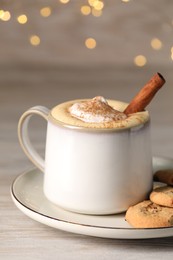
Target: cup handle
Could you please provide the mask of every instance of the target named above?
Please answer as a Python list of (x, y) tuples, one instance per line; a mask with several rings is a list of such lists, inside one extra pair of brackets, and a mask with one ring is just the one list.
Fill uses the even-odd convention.
[(43, 106), (36, 106), (29, 109), (25, 112), (23, 114), (19, 120), (18, 127), (18, 136), (20, 144), (24, 152), (27, 156), (33, 163), (34, 165), (44, 172), (45, 164), (44, 160), (43, 159), (37, 152), (34, 148), (30, 140), (28, 133), (28, 125), (30, 120), (33, 115), (38, 115), (42, 117), (47, 121), (48, 121), (48, 115), (50, 110), (47, 108)]

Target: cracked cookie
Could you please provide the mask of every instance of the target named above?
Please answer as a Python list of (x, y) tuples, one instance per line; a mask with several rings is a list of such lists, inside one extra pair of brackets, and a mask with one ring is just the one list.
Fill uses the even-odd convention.
[(147, 200), (130, 207), (127, 211), (125, 217), (126, 221), (131, 225), (136, 228), (156, 228), (173, 226), (173, 208), (165, 207), (156, 204), (149, 200)]

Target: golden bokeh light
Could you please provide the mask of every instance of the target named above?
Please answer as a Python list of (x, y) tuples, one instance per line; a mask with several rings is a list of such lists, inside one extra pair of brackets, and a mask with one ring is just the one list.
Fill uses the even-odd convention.
[(100, 0), (88, 0), (88, 2), (92, 9), (92, 15), (96, 17), (98, 17), (102, 15), (102, 11), (104, 7), (104, 2)]
[(161, 49), (163, 44), (162, 43), (158, 38), (153, 38), (151, 41), (151, 45), (153, 49), (158, 50), (160, 50)]
[(91, 7), (86, 5), (84, 6), (82, 6), (81, 9), (81, 13), (84, 15), (89, 15), (91, 12)]
[(97, 10), (102, 10), (104, 6), (104, 3), (100, 1), (95, 1), (93, 5), (93, 7)]
[(40, 9), (40, 15), (44, 17), (49, 17), (51, 14), (51, 8), (49, 7), (42, 7), (44, 8)]
[(98, 0), (88, 0), (89, 5), (92, 7), (95, 6), (93, 5), (97, 3), (96, 2), (100, 1)]
[(66, 4), (69, 3), (70, 0), (59, 0), (62, 4)]
[(126, 2), (124, 3), (130, 2), (130, 0), (122, 0), (122, 2)]
[(97, 10), (94, 8), (92, 8), (92, 15), (96, 17), (100, 17), (102, 14), (102, 10)]
[(9, 11), (0, 10), (0, 19), (3, 21), (9, 21), (11, 19), (11, 15)]
[(0, 20), (4, 15), (4, 10), (0, 10)]
[(30, 41), (31, 45), (36, 46), (38, 46), (40, 44), (40, 40), (39, 36), (35, 35), (33, 35), (30, 37)]
[(24, 24), (27, 23), (28, 19), (26, 15), (25, 14), (21, 14), (23, 15), (19, 15), (17, 18), (17, 20), (20, 24)]
[(95, 48), (97, 44), (95, 39), (93, 38), (87, 38), (85, 41), (85, 46), (89, 49), (94, 49)]
[(138, 55), (134, 58), (134, 62), (136, 66), (142, 67), (146, 65), (147, 61), (146, 57), (143, 55)]

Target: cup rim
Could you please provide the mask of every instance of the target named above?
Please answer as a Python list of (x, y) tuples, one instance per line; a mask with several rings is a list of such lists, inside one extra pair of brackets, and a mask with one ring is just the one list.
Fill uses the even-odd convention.
[[(135, 129), (142, 128), (146, 123), (150, 121), (150, 116), (148, 111), (146, 110), (140, 112), (134, 113), (130, 115), (125, 119), (116, 123), (113, 127), (103, 127), (98, 125), (97, 127), (85, 124), (80, 125), (80, 123), (74, 124), (73, 121), (69, 122), (66, 119), (66, 109), (67, 109), (73, 104), (77, 102), (86, 101), (90, 99), (86, 98), (83, 98), (85, 99), (78, 99), (66, 101), (57, 105), (51, 109), (48, 116), (48, 120), (52, 122), (53, 124), (70, 129), (81, 131), (92, 132), (112, 132), (129, 131), (129, 129), (133, 130), (134, 131)], [(119, 100), (107, 99), (109, 105), (114, 106), (116, 105), (118, 110), (122, 112), (128, 105), (128, 103)], [(63, 115), (63, 117), (57, 118), (55, 115), (55, 110), (56, 112), (58, 108)], [(143, 117), (142, 113), (148, 113)], [(64, 117), (65, 115), (65, 119), (64, 121)], [(125, 123), (122, 122), (124, 121)]]
[(138, 124), (132, 126), (128, 126), (116, 128), (99, 128), (89, 127), (74, 125), (66, 123), (54, 118), (51, 113), (51, 110), (48, 116), (48, 122), (50, 122), (57, 126), (57, 125), (63, 128), (65, 128), (78, 131), (91, 132), (115, 132), (132, 131), (136, 131), (142, 128), (146, 125), (149, 125), (151, 120), (150, 121), (150, 116), (148, 116), (147, 120)]

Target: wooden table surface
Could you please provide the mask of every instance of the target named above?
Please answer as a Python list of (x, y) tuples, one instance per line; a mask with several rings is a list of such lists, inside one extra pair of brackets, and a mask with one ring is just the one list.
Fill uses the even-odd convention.
[[(157, 155), (167, 157), (173, 157), (173, 104), (172, 100), (173, 96), (173, 81), (171, 68), (167, 67), (146, 68), (142, 69), (131, 67), (122, 68), (110, 67), (91, 68), (49, 67), (16, 65), (15, 67), (1, 67), (0, 72), (0, 183), (0, 259), (18, 260), (23, 259), (86, 259), (88, 260), (97, 258), (100, 259), (141, 259), (173, 259), (173, 237), (142, 240), (135, 240), (105, 239), (74, 234), (51, 228), (35, 221), (26, 216), (15, 207), (10, 196), (10, 187), (12, 182), (15, 177), (24, 171), (31, 168), (32, 164), (24, 155), (19, 145), (17, 135), (17, 125), (20, 115), (31, 106), (38, 105), (44, 105), (50, 108), (57, 104), (66, 100), (78, 98), (93, 97), (97, 95), (102, 95), (106, 97), (125, 101), (129, 101), (151, 76), (158, 70), (165, 76), (167, 83), (157, 95), (149, 107), (152, 120), (152, 139), (153, 155)], [(36, 146), (40, 153), (44, 154), (44, 143), (46, 127), (44, 122), (41, 120), (33, 120), (31, 134)]]

